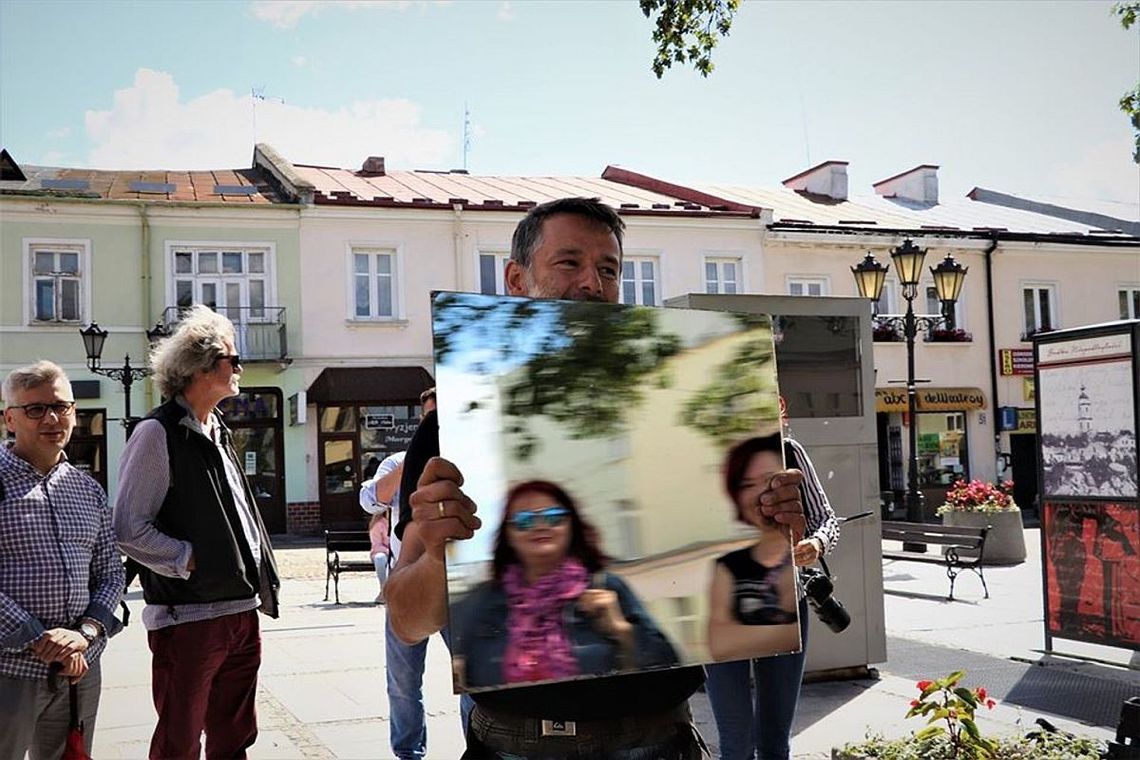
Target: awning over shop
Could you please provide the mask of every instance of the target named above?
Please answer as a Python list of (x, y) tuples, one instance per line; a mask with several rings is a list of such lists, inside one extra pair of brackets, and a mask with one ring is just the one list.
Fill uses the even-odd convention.
[(357, 367), (325, 368), (307, 390), (307, 400), (312, 403), (338, 404), (349, 403), (417, 403), (420, 393), (434, 385), (434, 378), (420, 366), (408, 367)]
[[(960, 387), (928, 387), (917, 389), (916, 409), (920, 412), (947, 411), (959, 411), (986, 408), (986, 400), (984, 392), (980, 388)], [(905, 388), (875, 388), (876, 412), (908, 412), (907, 392)]]

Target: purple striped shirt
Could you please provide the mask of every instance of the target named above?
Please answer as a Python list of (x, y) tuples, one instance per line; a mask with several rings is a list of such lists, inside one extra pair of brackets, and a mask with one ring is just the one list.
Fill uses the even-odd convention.
[[(51, 628), (77, 628), (80, 617), (96, 618), (110, 635), (122, 627), (113, 616), (124, 591), (124, 571), (111, 526), (111, 515), (103, 489), (92, 478), (63, 459), (44, 476), (7, 446), (0, 445), (0, 675), (30, 679), (46, 678), (49, 667), (34, 656), (27, 647)], [(99, 636), (84, 653), (88, 663), (95, 663), (106, 645), (106, 636)]]

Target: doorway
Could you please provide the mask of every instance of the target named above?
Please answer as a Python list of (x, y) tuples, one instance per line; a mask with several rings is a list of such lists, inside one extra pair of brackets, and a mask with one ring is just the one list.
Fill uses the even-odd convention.
[(256, 501), (267, 531), (273, 535), (287, 532), (286, 525), (282, 393), (279, 388), (245, 388), (236, 396), (222, 400), (218, 407), (232, 435), (232, 443)]

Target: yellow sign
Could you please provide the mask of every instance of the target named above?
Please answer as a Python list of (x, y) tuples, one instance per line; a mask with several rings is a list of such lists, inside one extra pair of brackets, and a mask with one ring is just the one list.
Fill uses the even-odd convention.
[[(986, 408), (985, 394), (981, 389), (964, 387), (936, 388), (921, 388), (917, 390), (916, 409), (920, 412), (943, 411), (957, 411)], [(908, 412), (907, 391), (903, 388), (875, 388), (876, 412)]]
[(1037, 433), (1036, 420), (1036, 409), (1029, 409), (1019, 408), (1017, 411), (1017, 428), (1010, 433)]
[(1035, 378), (1023, 378), (1023, 397), (1025, 401), (1035, 401)]

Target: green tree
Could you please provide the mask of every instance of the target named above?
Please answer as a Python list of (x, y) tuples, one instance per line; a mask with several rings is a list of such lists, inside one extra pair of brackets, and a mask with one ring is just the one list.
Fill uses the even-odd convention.
[(715, 69), (710, 57), (720, 38), (728, 35), (734, 16), (740, 6), (740, 0), (640, 0), (640, 7), (646, 18), (652, 18), (656, 13), (655, 26), (652, 38), (657, 47), (652, 69), (658, 79), (675, 63), (691, 65), (705, 78)]
[[(1128, 117), (1134, 132), (1135, 144), (1133, 158), (1136, 163), (1140, 164), (1140, 81), (1135, 88), (1122, 96), (1119, 102), (1119, 107)], [(1137, 21), (1140, 16), (1140, 0), (1129, 0), (1115, 4), (1111, 10), (1119, 17), (1121, 24), (1125, 30), (1129, 30)]]

